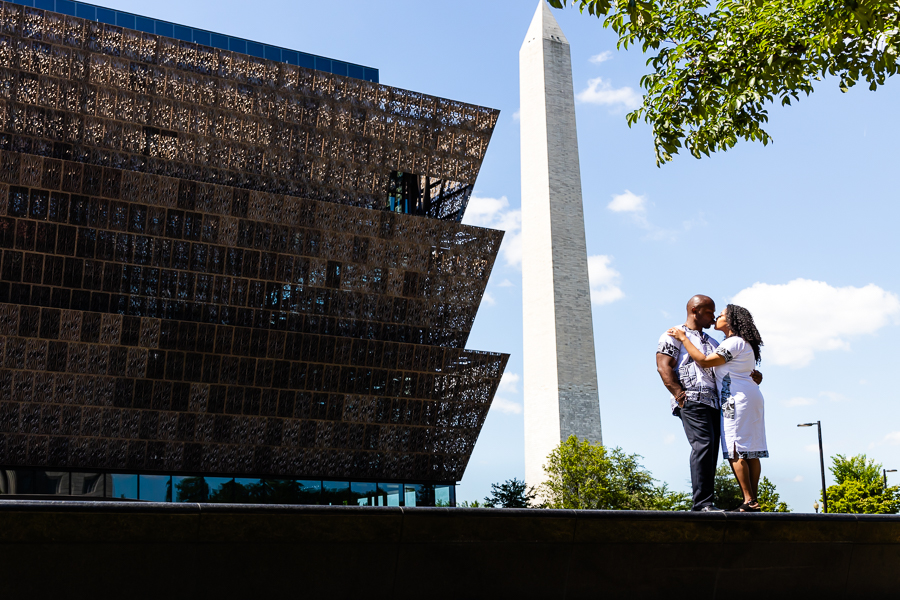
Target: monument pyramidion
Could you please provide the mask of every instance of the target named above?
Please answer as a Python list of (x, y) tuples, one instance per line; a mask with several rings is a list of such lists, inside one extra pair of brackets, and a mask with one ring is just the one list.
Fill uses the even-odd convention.
[(579, 162), (570, 52), (569, 43), (544, 0), (540, 1), (520, 51), (520, 104), (522, 192), (524, 363), (525, 447), (526, 482), (533, 487), (545, 480), (543, 465), (552, 449), (571, 435), (594, 442), (602, 442)]

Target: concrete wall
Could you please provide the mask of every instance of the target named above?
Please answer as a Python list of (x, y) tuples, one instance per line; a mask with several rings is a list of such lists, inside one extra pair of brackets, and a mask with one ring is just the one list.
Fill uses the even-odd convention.
[(656, 513), (643, 512), (327, 507), (270, 507), (226, 505), (0, 501), (0, 573), (4, 598), (38, 597), (61, 592), (72, 598), (94, 596), (99, 588), (110, 596), (133, 598), (262, 598), (266, 597), (515, 599), (536, 598), (689, 598), (693, 599), (852, 598), (896, 597), (900, 575), (900, 516)]

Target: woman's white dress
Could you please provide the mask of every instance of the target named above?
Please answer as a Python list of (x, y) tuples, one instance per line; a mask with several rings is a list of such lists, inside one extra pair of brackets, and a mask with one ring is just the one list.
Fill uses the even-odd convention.
[(740, 337), (734, 336), (727, 338), (717, 348), (715, 352), (726, 359), (726, 363), (714, 368), (716, 379), (721, 401), (722, 427), (721, 443), (724, 457), (731, 459), (767, 458), (769, 454), (767, 449), (764, 416), (764, 400), (758, 385), (749, 377), (756, 365), (753, 348)]

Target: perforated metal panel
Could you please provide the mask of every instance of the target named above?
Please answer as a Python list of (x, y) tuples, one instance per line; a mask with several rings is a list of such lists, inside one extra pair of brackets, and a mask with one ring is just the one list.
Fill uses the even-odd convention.
[[(0, 250), (0, 465), (262, 476), (447, 481), (461, 478), (508, 356), (463, 350), (503, 233), (458, 224), (497, 115), (493, 111), (0, 2)], [(429, 214), (417, 216), (386, 211), (387, 178), (393, 170), (412, 171), (453, 193), (436, 199)]]

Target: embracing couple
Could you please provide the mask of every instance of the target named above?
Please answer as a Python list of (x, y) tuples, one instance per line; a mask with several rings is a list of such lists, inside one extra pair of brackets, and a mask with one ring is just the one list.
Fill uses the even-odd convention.
[[(728, 460), (743, 493), (743, 504), (735, 510), (742, 512), (759, 512), (758, 490), (761, 468), (759, 459), (768, 457), (764, 418), (764, 400), (759, 388), (763, 376), (754, 368), (760, 362), (760, 348), (763, 343), (749, 311), (742, 307), (730, 304), (718, 314), (713, 299), (697, 294), (687, 304), (687, 319), (684, 324), (670, 329), (661, 336), (657, 350), (657, 369), (666, 388), (671, 392), (671, 411), (681, 419), (685, 433), (692, 449), (690, 459), (694, 511), (722, 511), (714, 505), (714, 484), (718, 450), (720, 443), (724, 458)], [(720, 344), (703, 331), (711, 326), (723, 333), (726, 339)]]

